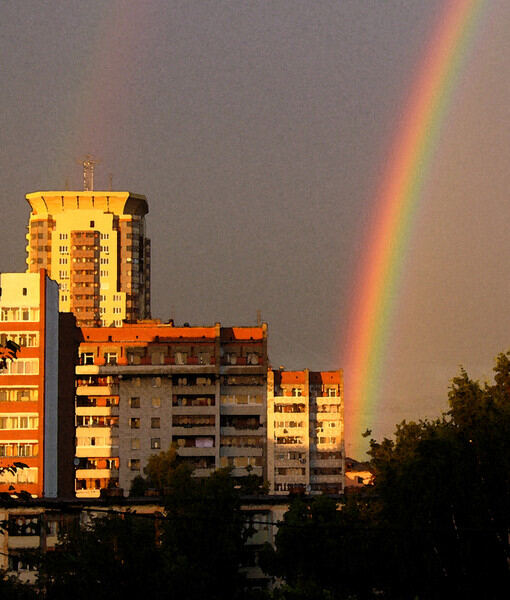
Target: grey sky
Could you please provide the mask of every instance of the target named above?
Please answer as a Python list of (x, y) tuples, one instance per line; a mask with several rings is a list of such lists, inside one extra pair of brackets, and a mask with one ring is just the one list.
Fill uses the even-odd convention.
[[(258, 308), (270, 327), (270, 359), (275, 367), (329, 369), (343, 366), (342, 339), (348, 313), (349, 287), (361, 255), (364, 229), (374, 204), (373, 192), (385, 166), (386, 152), (399, 123), (401, 108), (425, 51), (428, 36), (445, 3), (441, 0), (134, 1), (3, 1), (0, 5), (0, 133), (0, 187), (4, 249), (0, 271), (25, 269), (25, 226), (28, 214), (24, 193), (41, 189), (81, 188), (77, 159), (89, 152), (100, 157), (95, 189), (107, 187), (112, 172), (114, 188), (146, 194), (150, 208), (148, 223), (153, 245), (153, 316), (194, 323), (253, 324)], [(366, 414), (366, 424), (379, 436), (391, 433), (397, 420), (435, 415), (445, 407), (448, 382), (462, 362), (476, 377), (490, 376), (494, 354), (509, 347), (508, 277), (508, 129), (510, 105), (508, 24), (510, 3), (488, 1), (479, 45), (464, 74), (436, 153), (410, 246), (398, 306), (398, 318), (388, 346), (378, 414)]]

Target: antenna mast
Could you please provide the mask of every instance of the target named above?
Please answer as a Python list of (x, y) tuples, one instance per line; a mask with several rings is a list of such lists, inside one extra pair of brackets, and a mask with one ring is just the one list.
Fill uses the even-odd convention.
[(94, 187), (94, 168), (99, 162), (90, 155), (86, 155), (84, 159), (82, 159), (81, 163), (83, 166), (83, 187), (85, 191), (93, 191)]

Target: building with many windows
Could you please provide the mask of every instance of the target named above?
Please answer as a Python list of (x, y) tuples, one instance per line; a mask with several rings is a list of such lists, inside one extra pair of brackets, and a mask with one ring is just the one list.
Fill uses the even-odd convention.
[(31, 209), (27, 237), (27, 272), (36, 273), (43, 268), (47, 270), (49, 276), (58, 282), (60, 287), (59, 302), (61, 312), (74, 312), (79, 326), (120, 326), (124, 319), (133, 321), (150, 317), (150, 240), (146, 237), (145, 217), (149, 209), (145, 197), (127, 192), (101, 191), (39, 191), (25, 195)]
[(308, 370), (298, 371), (270, 370), (268, 375), (267, 412), (268, 452), (268, 479), (271, 493), (282, 494), (297, 492), (338, 494), (343, 491), (345, 457), (344, 452), (343, 395), (343, 374), (342, 370), (314, 372)]
[(267, 346), (267, 327), (223, 327), (219, 324), (209, 327), (177, 327), (152, 320), (115, 328), (82, 328), (83, 340), (80, 346), (80, 365), (76, 367), (76, 454), (78, 465), (76, 473), (76, 494), (80, 497), (98, 497), (102, 489), (121, 488), (127, 493), (135, 476), (142, 475), (150, 455), (169, 448), (171, 443), (176, 443), (180, 457), (194, 467), (196, 476), (206, 476), (219, 467), (230, 466), (235, 477), (252, 473), (265, 478)]
[(4, 273), (0, 275), (0, 344), (5, 347), (7, 341), (12, 341), (20, 347), (15, 359), (6, 361), (5, 367), (0, 370), (0, 467), (12, 466), (16, 462), (27, 465), (15, 473), (5, 472), (0, 475), (0, 492), (15, 491), (26, 491), (35, 496), (56, 497), (70, 497), (73, 493), (74, 405), (74, 369), (78, 354), (79, 334), (73, 315), (58, 313), (58, 286), (43, 270), (38, 273)]

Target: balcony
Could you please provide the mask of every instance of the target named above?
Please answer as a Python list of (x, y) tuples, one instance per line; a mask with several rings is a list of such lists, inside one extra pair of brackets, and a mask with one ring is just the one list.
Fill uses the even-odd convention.
[(87, 258), (91, 259), (91, 263), (96, 255), (96, 250), (92, 247), (88, 248), (90, 249), (85, 250), (79, 249), (81, 250), (72, 250), (70, 255), (74, 258)]
[(178, 395), (214, 395), (216, 391), (216, 385), (173, 385), (172, 390), (173, 394)]
[(118, 445), (116, 446), (80, 446), (76, 448), (76, 457), (81, 458), (99, 458), (110, 457), (115, 458), (119, 457), (119, 449)]
[(94, 320), (99, 318), (97, 314), (97, 311), (91, 310), (82, 310), (77, 312), (76, 316), (77, 320), (83, 321), (84, 320)]
[(118, 479), (119, 475), (119, 469), (102, 469), (91, 468), (87, 469), (76, 469), (76, 479), (105, 479), (114, 478)]
[(221, 435), (236, 436), (262, 436), (265, 432), (265, 427), (261, 424), (259, 427), (250, 429), (251, 428), (237, 428), (232, 426), (228, 427), (224, 426), (221, 427)]
[(216, 408), (214, 405), (210, 406), (205, 405), (203, 406), (175, 406), (175, 404), (172, 408), (172, 414), (177, 416), (178, 415), (216, 415)]
[(111, 384), (109, 385), (100, 386), (98, 385), (81, 385), (76, 388), (76, 395), (80, 396), (104, 396), (119, 395), (119, 384)]
[(213, 426), (172, 426), (172, 435), (175, 436), (214, 436), (216, 432), (216, 428)]
[(85, 407), (77, 406), (75, 410), (76, 416), (119, 416), (119, 406), (109, 406), (111, 407), (103, 406), (95, 406), (97, 407), (89, 406)]
[[(72, 309), (76, 308), (89, 309), (88, 313), (89, 312), (97, 312), (99, 309), (99, 302), (97, 297), (90, 296), (85, 299), (82, 298), (80, 299), (71, 298), (71, 307)], [(86, 313), (85, 309), (82, 313)]]
[(73, 272), (71, 278), (71, 284), (76, 283), (90, 283), (99, 282), (99, 273), (77, 273)]
[(178, 447), (178, 455), (183, 457), (190, 456), (216, 456), (216, 448), (212, 447), (207, 448), (195, 447)]

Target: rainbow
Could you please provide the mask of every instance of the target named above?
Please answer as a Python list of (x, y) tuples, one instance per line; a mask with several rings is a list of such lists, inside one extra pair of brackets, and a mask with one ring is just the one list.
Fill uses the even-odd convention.
[(374, 201), (373, 220), (364, 246), (367, 250), (356, 277), (350, 317), (343, 355), (346, 377), (346, 406), (345, 415), (347, 450), (353, 456), (360, 456), (367, 448), (360, 433), (371, 425), (366, 418), (377, 406), (387, 344), (409, 239), (428, 167), (431, 163), (460, 73), (472, 44), (485, 0), (447, 0), (428, 44), (428, 50), (406, 104), (402, 119), (389, 154), (389, 161)]

